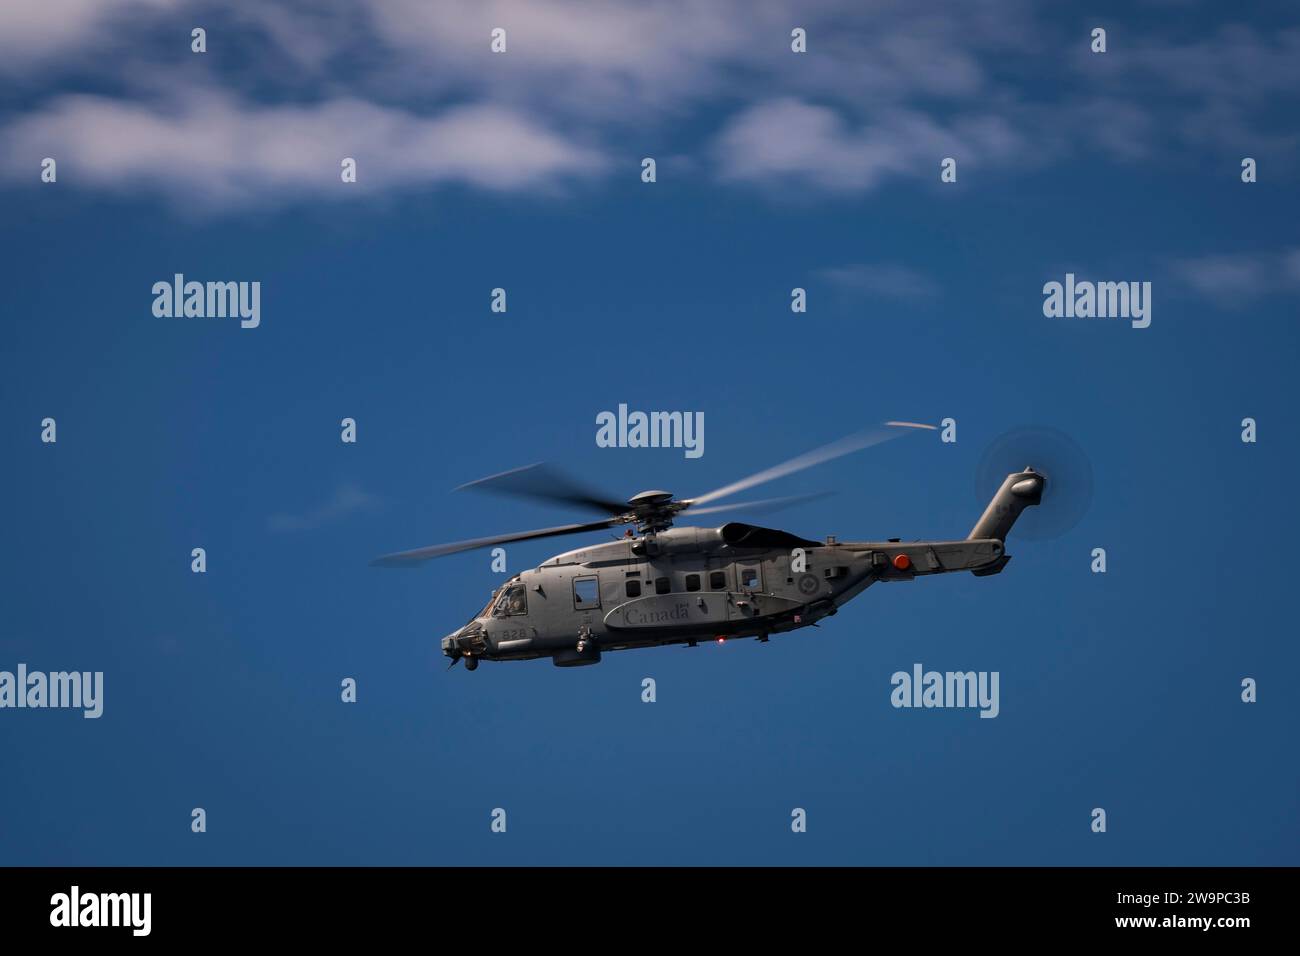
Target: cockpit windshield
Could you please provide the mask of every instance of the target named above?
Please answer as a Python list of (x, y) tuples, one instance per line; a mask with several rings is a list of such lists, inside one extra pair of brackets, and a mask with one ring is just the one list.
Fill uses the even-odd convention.
[(497, 599), (491, 614), (496, 617), (527, 614), (526, 586), (520, 582), (514, 581), (504, 586), (498, 593)]

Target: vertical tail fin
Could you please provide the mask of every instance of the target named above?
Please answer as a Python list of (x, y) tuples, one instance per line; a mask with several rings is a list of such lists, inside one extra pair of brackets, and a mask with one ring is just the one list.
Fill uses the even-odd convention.
[(1036, 506), (1041, 502), (1046, 482), (1045, 476), (1029, 468), (1021, 472), (1012, 474), (1007, 477), (977, 523), (969, 534), (968, 539), (993, 539), (1004, 540), (1015, 522), (1026, 507)]

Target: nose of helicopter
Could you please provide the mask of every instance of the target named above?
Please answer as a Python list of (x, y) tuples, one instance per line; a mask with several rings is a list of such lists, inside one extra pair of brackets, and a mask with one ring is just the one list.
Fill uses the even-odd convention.
[(487, 637), (481, 622), (476, 619), (454, 631), (442, 639), (441, 646), (444, 655), (454, 659), (464, 656), (481, 655), (487, 648)]
[(455, 629), (441, 639), (441, 648), (444, 655), (454, 659), (459, 658), (466, 649), (465, 645), (469, 642), (462, 640), (467, 636), (467, 632), (474, 622), (470, 622)]

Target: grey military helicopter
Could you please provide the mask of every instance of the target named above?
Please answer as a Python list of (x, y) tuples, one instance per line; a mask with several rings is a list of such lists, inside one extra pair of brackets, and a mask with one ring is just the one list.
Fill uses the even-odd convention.
[(482, 660), (511, 661), (550, 657), (558, 667), (597, 664), (606, 651), (751, 637), (765, 643), (770, 636), (814, 625), (871, 586), (964, 570), (981, 577), (1000, 573), (1009, 562), (1004, 540), (1023, 510), (1041, 503), (1048, 477), (1030, 467), (1006, 476), (968, 536), (963, 540), (841, 542), (830, 536), (818, 542), (786, 531), (733, 521), (714, 528), (673, 526), (683, 512), (701, 515), (739, 509), (774, 509), (815, 497), (808, 495), (715, 506), (719, 499), (903, 434), (904, 430), (934, 426), (892, 422), (817, 449), (711, 492), (683, 500), (663, 490), (644, 490), (624, 502), (594, 493), (542, 465), (527, 466), (460, 486), (587, 507), (605, 516), (597, 520), (456, 542), (386, 555), (371, 564), (388, 567), (412, 566), (445, 555), (502, 544), (627, 526), (623, 538), (570, 550), (516, 575), (494, 591), (483, 609), (441, 642), (444, 655), (474, 671)]

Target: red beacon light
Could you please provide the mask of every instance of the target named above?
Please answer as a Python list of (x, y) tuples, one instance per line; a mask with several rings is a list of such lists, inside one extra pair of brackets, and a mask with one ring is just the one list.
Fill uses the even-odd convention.
[(901, 571), (908, 570), (911, 566), (911, 561), (909, 556), (905, 553), (899, 553), (893, 559), (893, 564), (895, 568)]

